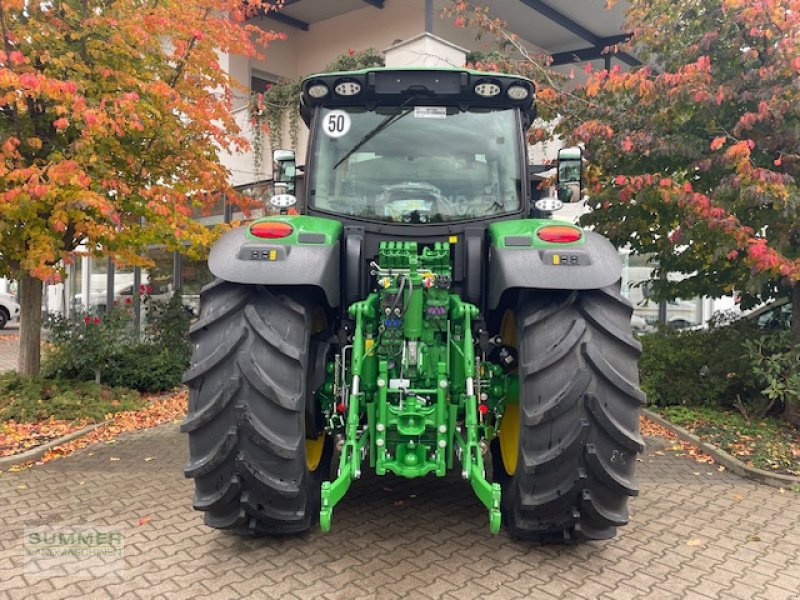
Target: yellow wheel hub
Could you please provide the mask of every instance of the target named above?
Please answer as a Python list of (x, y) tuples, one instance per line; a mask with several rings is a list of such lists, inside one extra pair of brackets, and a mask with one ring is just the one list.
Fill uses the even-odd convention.
[[(504, 469), (508, 475), (514, 475), (518, 460), (520, 427), (519, 412), (519, 404), (506, 404), (502, 418), (498, 437)], [(515, 317), (513, 311), (507, 310), (503, 316), (500, 329), (500, 334), (506, 344), (518, 349)]]
[(328, 328), (328, 323), (327, 316), (323, 308), (318, 306), (314, 310), (312, 314), (311, 325), (311, 334), (313, 335), (319, 333), (324, 330)]
[[(305, 443), (305, 451), (307, 468), (310, 472), (314, 472), (319, 467), (327, 438), (326, 434), (322, 432), (315, 438), (306, 438)], [(311, 326), (311, 334), (314, 335), (328, 328), (328, 323), (326, 314), (323, 308), (318, 306), (312, 313)]]
[(322, 432), (317, 438), (313, 439), (306, 438), (305, 443), (305, 451), (307, 468), (310, 472), (314, 472), (319, 467), (324, 449), (326, 439), (326, 435)]
[(499, 435), (499, 442), (502, 461), (506, 472), (511, 476), (515, 473), (518, 457), (519, 433), (520, 426), (519, 419), (519, 408), (518, 404), (508, 404), (505, 408), (501, 423)]

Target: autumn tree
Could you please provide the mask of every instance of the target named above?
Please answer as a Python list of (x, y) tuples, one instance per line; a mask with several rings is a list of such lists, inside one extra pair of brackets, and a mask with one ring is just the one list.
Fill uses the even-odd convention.
[(196, 248), (209, 242), (211, 232), (192, 219), (192, 213), (224, 193), (236, 200), (226, 170), (218, 160), (219, 149), (242, 150), (247, 146), (231, 115), (232, 81), (219, 61), (224, 52), (253, 56), (278, 35), (262, 30), (247, 20), (263, 7), (238, 0), (146, 0), (139, 2), (107, 2), (95, 0), (60, 0), (38, 3), (19, 0), (0, 0), (0, 156), (0, 274), (19, 279), (22, 327), (19, 371), (31, 375), (39, 369), (42, 280), (58, 279), (79, 245), (128, 264), (143, 264), (142, 251), (150, 244), (164, 244), (170, 249)]
[[(739, 294), (744, 308), (776, 297), (791, 296), (793, 307), (793, 338), (800, 344), (800, 88), (800, 1), (794, 0), (646, 0), (633, 0), (626, 24), (634, 34), (636, 52), (649, 66), (627, 73), (618, 68), (592, 73), (581, 93), (583, 102), (573, 105), (573, 115), (567, 115), (562, 126), (587, 147), (588, 158), (596, 168), (590, 172), (592, 213), (585, 220), (619, 244), (629, 244), (636, 253), (651, 253), (657, 258), (654, 288), (661, 297)], [(785, 416), (800, 424), (800, 407), (788, 401)], [(683, 274), (679, 282), (666, 277), (667, 273)]]
[[(740, 295), (745, 308), (776, 297), (791, 296), (793, 307), (793, 338), (800, 343), (800, 85), (800, 0), (631, 0), (624, 29), (634, 34), (628, 48), (647, 65), (627, 72), (619, 66), (593, 72), (587, 64), (588, 81), (574, 90), (551, 77), (547, 59), (530, 54), (504, 24), (492, 18), (489, 11), (461, 0), (452, 3), (456, 24), (477, 26), (481, 32), (493, 34), (499, 45), (499, 68), (531, 75), (538, 82), (539, 94), (557, 115), (557, 130), (570, 142), (582, 144), (586, 152), (590, 212), (583, 220), (620, 246), (628, 245), (634, 253), (654, 256), (653, 289), (657, 298)], [(787, 417), (800, 423), (800, 406), (787, 406)], [(666, 277), (677, 272), (681, 278)]]
[[(592, 73), (581, 91), (584, 102), (574, 105), (575, 116), (566, 116), (563, 127), (586, 146), (588, 157), (596, 167), (591, 176), (593, 213), (586, 219), (618, 243), (628, 243), (639, 253), (653, 253), (658, 257), (657, 272), (685, 274), (683, 281), (658, 280), (655, 285), (663, 297), (706, 295), (715, 297), (735, 292), (742, 295), (744, 306), (792, 292), (800, 314), (800, 212), (798, 208), (800, 159), (800, 2), (789, 0), (750, 2), (735, 0), (633, 0), (626, 25), (634, 32), (636, 53), (649, 65), (628, 73), (618, 68)], [(800, 322), (795, 319), (796, 338), (800, 341)]]

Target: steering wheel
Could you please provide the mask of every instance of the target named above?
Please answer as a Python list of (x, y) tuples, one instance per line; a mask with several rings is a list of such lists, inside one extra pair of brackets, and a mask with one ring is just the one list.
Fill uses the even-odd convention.
[(431, 222), (433, 216), (440, 212), (444, 199), (439, 188), (428, 183), (405, 182), (400, 184), (389, 186), (384, 190), (385, 202), (384, 206), (388, 217), (405, 222), (413, 222), (413, 217), (416, 213), (421, 224)]

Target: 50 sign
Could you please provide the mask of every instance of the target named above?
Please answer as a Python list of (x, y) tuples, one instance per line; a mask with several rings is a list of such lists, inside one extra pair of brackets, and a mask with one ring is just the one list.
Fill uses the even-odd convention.
[(344, 136), (350, 131), (351, 121), (349, 114), (342, 110), (332, 110), (324, 117), (323, 126), (323, 131), (328, 137), (335, 138), (339, 138)]

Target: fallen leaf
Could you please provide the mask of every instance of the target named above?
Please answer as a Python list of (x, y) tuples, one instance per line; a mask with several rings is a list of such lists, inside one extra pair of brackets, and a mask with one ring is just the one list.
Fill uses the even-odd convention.
[(148, 516), (147, 517), (143, 517), (138, 520), (138, 525), (141, 526), (145, 525), (151, 522), (151, 518), (152, 517)]
[(28, 489), (28, 486), (23, 484), (16, 487), (18, 488), (16, 489), (20, 490), (24, 490)]
[[(115, 437), (121, 433), (153, 427), (183, 417), (186, 413), (188, 401), (188, 394), (184, 389), (174, 394), (166, 396), (158, 396), (144, 397), (150, 403), (139, 411), (123, 411), (112, 416), (111, 422), (102, 425), (91, 432), (87, 435), (62, 445), (46, 453), (41, 459), (21, 465), (15, 465), (9, 468), (8, 472), (19, 472), (36, 464), (41, 464), (61, 458), (89, 445), (103, 442), (112, 444), (116, 443)], [(81, 428), (86, 425), (72, 423), (72, 428)], [(95, 452), (86, 452), (91, 457)], [(51, 422), (46, 425), (52, 426)]]
[(119, 461), (122, 460), (118, 457), (110, 457), (109, 460), (112, 461)]
[(696, 471), (692, 473), (696, 476), (698, 476), (702, 473)]
[(395, 506), (399, 506), (404, 505), (404, 501), (402, 500), (397, 500), (392, 504)]
[(734, 500), (738, 502), (740, 502), (744, 500), (744, 496), (742, 495), (738, 495), (738, 494), (734, 496)]
[(655, 455), (663, 456), (666, 454), (662, 451), (659, 450), (654, 452)]
[(726, 468), (724, 465), (720, 465), (719, 464), (718, 471), (723, 472), (727, 469)]
[(144, 459), (146, 463), (147, 462), (148, 462), (156, 460), (156, 457), (147, 457)]
[(704, 544), (704, 540), (699, 538), (692, 538), (687, 541), (687, 546), (691, 546), (693, 547), (700, 546)]
[(746, 537), (746, 541), (751, 542), (758, 542), (762, 541), (760, 537), (756, 534), (748, 534)]

